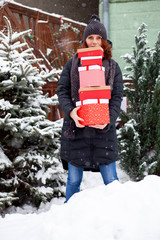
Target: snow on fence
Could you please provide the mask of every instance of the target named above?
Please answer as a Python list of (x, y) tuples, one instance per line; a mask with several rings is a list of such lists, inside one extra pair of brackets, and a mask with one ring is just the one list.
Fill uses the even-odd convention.
[[(83, 31), (86, 24), (77, 22), (59, 15), (55, 14), (51, 14), (47, 13), (35, 8), (30, 8), (21, 4), (17, 3), (2, 1), (0, 11), (0, 30), (4, 29), (4, 23), (3, 18), (4, 14), (11, 22), (13, 30), (18, 32), (23, 31), (28, 29), (32, 29), (32, 34), (25, 39), (28, 42), (29, 46), (34, 48), (34, 52), (36, 57), (40, 57), (44, 59), (44, 64), (50, 69), (52, 68), (61, 69), (69, 58), (71, 54), (76, 51), (82, 36)], [(73, 52), (69, 51), (73, 50)]]
[[(27, 42), (29, 47), (33, 48), (33, 52), (36, 58), (41, 58), (43, 59), (42, 63), (37, 63), (36, 65), (40, 70), (45, 69), (51, 70), (54, 68), (58, 69), (62, 69), (65, 64), (69, 59), (76, 51), (82, 39), (82, 35), (86, 24), (78, 22), (72, 20), (56, 14), (50, 14), (41, 10), (34, 8), (30, 8), (21, 4), (12, 2), (2, 1), (0, 4), (0, 30), (4, 30), (5, 24), (3, 17), (4, 15), (10, 20), (13, 30), (17, 32), (26, 31), (24, 30), (32, 29), (31, 33), (22, 40), (25, 42)], [(49, 119), (54, 121), (58, 119), (62, 116), (62, 112), (57, 105), (56, 107), (51, 107), (51, 112), (48, 117)], [(44, 93), (49, 92), (49, 95), (52, 96), (56, 93), (57, 83), (48, 82), (44, 87)]]

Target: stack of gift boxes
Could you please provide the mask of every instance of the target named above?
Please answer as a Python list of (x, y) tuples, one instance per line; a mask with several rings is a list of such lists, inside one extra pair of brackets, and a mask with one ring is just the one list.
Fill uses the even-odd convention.
[(91, 48), (84, 48), (78, 50), (78, 56), (81, 61), (81, 67), (78, 68), (79, 74), (80, 85), (79, 94), (79, 100), (76, 104), (76, 106), (80, 106), (80, 109), (78, 111), (78, 116), (82, 118), (85, 121), (80, 121), (80, 123), (86, 126), (95, 125), (101, 125), (110, 123), (109, 114), (109, 100), (111, 96), (110, 86), (106, 86), (105, 81), (105, 70), (103, 66), (102, 67), (103, 49), (100, 47), (93, 47)]

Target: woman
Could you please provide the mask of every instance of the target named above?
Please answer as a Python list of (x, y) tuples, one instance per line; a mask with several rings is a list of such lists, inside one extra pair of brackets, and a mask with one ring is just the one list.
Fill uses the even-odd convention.
[(79, 80), (78, 67), (81, 65), (77, 54), (71, 59), (66, 64), (60, 78), (57, 90), (60, 105), (65, 114), (62, 131), (61, 144), (61, 157), (64, 169), (68, 169), (68, 176), (66, 190), (66, 202), (75, 193), (80, 191), (80, 186), (84, 170), (100, 171), (105, 185), (110, 183), (115, 180), (118, 180), (115, 162), (118, 158), (118, 152), (116, 132), (115, 123), (120, 111), (120, 107), (123, 94), (123, 83), (121, 71), (117, 63), (111, 59), (111, 46), (107, 38), (107, 34), (104, 25), (100, 23), (100, 19), (95, 15), (93, 15), (89, 23), (84, 30), (82, 48), (91, 47), (97, 47), (101, 46), (104, 50), (103, 66), (105, 67), (105, 77), (106, 85), (111, 85), (111, 98), (109, 102), (110, 124), (106, 125), (83, 126), (79, 121), (84, 121), (78, 116), (77, 112), (79, 108), (75, 105), (79, 98), (78, 89), (79, 91)]

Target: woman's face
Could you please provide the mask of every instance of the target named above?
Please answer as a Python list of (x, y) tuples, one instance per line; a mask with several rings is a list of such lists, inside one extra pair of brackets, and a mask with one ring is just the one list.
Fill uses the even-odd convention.
[(92, 34), (93, 35), (89, 35), (86, 39), (86, 43), (88, 47), (98, 47), (102, 45), (102, 37), (100, 35)]

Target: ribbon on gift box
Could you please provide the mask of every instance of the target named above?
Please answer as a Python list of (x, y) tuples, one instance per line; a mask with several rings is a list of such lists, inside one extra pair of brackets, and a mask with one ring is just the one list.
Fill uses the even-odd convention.
[(98, 65), (90, 65), (86, 66), (78, 67), (78, 71), (81, 72), (79, 71), (84, 71), (97, 70), (105, 71), (105, 67)]
[(102, 59), (102, 56), (88, 56), (86, 57), (81, 57), (82, 62), (84, 60), (91, 60), (98, 59)]
[(101, 104), (105, 104), (103, 103), (108, 104), (109, 102), (109, 100), (107, 99), (87, 99), (85, 100), (76, 102), (76, 107), (89, 104), (99, 104), (97, 103)]

